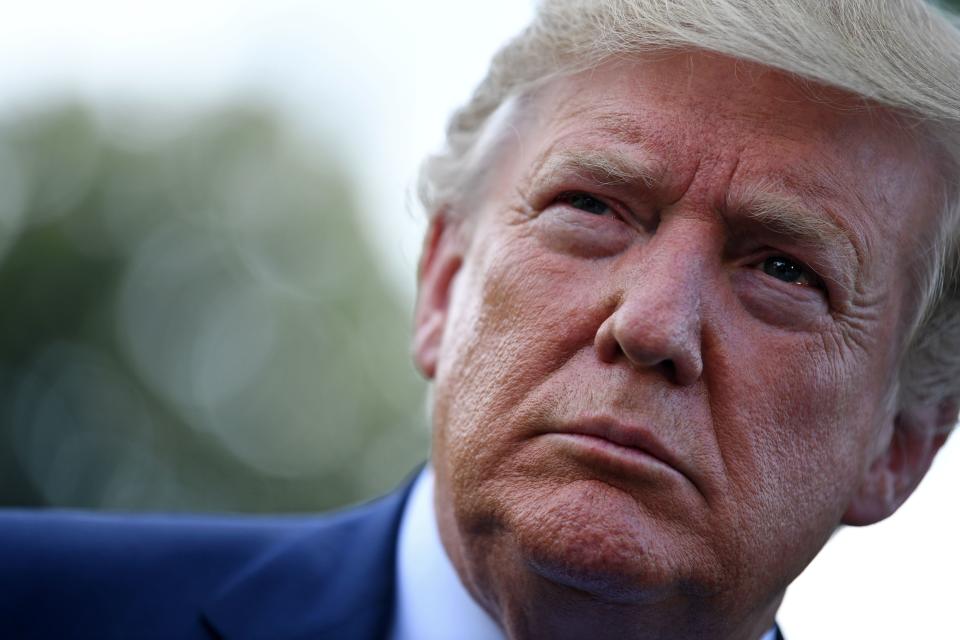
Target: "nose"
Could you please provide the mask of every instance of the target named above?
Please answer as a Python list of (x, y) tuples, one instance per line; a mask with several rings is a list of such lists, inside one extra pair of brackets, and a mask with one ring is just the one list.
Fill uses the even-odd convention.
[(693, 384), (701, 378), (703, 367), (702, 354), (701, 301), (704, 284), (703, 260), (695, 257), (689, 244), (679, 242), (641, 248), (645, 255), (636, 260), (634, 265), (618, 269), (614, 311), (602, 322), (593, 341), (600, 361), (611, 363), (624, 359), (637, 369), (657, 371), (675, 385), (686, 386)]

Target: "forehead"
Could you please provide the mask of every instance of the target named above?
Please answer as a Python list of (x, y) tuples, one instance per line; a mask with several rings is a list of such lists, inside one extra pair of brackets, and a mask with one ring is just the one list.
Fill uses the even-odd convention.
[(942, 204), (943, 182), (929, 142), (903, 115), (846, 92), (805, 81), (762, 65), (702, 52), (682, 52), (653, 57), (611, 60), (594, 69), (555, 79), (538, 89), (514, 122), (514, 135), (521, 146), (504, 166), (512, 165), (511, 178), (498, 186), (511, 189), (557, 157), (589, 151), (613, 152), (643, 166), (648, 184), (657, 184), (655, 198), (664, 205), (698, 194), (705, 209), (715, 208), (739, 193), (769, 187), (789, 197), (807, 201), (845, 231), (864, 272), (886, 279), (873, 265), (878, 259), (888, 262), (895, 252), (904, 262), (924, 253)]
[[(541, 115), (551, 122), (555, 134), (586, 124), (598, 124), (597, 130), (628, 135), (631, 123), (639, 128), (646, 122), (661, 124), (668, 118), (671, 126), (663, 132), (675, 144), (678, 132), (697, 135), (702, 147), (721, 140), (731, 131), (750, 137), (762, 136), (771, 142), (779, 142), (799, 151), (816, 146), (818, 152), (849, 156), (850, 141), (869, 142), (881, 150), (897, 152), (905, 143), (919, 151), (918, 139), (904, 120), (897, 113), (842, 90), (817, 84), (759, 64), (705, 52), (675, 52), (654, 57), (611, 60), (595, 68), (573, 75), (559, 78), (545, 85), (536, 101)], [(661, 139), (656, 130), (645, 130), (637, 142), (655, 143)]]
[(838, 89), (822, 86), (758, 64), (702, 52), (664, 54), (651, 59), (612, 60), (592, 70), (555, 80), (545, 86), (533, 100), (540, 126), (540, 142), (551, 144), (568, 137), (571, 142), (630, 143), (675, 164), (673, 171), (683, 169), (683, 154), (695, 156), (697, 161), (736, 154), (744, 161), (756, 158), (788, 175), (804, 173), (806, 178), (866, 196), (879, 181), (863, 181), (863, 173), (902, 168), (911, 181), (936, 175), (919, 132), (897, 113)]

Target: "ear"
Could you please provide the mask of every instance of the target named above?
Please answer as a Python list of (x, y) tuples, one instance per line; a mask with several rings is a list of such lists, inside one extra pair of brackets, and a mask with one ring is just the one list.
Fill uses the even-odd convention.
[(903, 408), (894, 417), (892, 433), (886, 446), (875, 458), (866, 473), (858, 490), (843, 517), (843, 524), (858, 526), (873, 524), (893, 514), (914, 491), (930, 467), (937, 452), (945, 442), (957, 420), (958, 406), (956, 400), (951, 398), (932, 404)]
[(445, 212), (439, 212), (432, 219), (426, 233), (418, 274), (418, 293), (414, 316), (414, 329), (412, 345), (414, 361), (421, 372), (428, 379), (434, 379), (448, 314), (452, 285), (463, 261), (459, 229), (449, 218)]

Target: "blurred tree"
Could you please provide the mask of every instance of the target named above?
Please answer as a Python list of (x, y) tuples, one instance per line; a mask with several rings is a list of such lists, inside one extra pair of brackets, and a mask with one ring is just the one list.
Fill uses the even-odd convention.
[(350, 182), (336, 163), (335, 149), (307, 148), (264, 109), (240, 107), (182, 121), (133, 114), (99, 117), (75, 105), (0, 122), (0, 459), (0, 502), (10, 505), (42, 504), (106, 508), (271, 511), (315, 510), (349, 502), (387, 490), (427, 454), (422, 386), (407, 353), (409, 325), (407, 304), (387, 285), (358, 227)]

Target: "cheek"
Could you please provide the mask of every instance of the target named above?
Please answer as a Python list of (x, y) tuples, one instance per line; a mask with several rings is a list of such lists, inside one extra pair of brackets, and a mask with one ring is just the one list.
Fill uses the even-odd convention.
[(731, 489), (743, 502), (747, 519), (753, 514), (759, 519), (748, 526), (769, 527), (775, 521), (762, 513), (771, 506), (781, 513), (782, 521), (804, 528), (818, 515), (826, 528), (840, 516), (856, 484), (866, 436), (874, 429), (874, 414), (860, 410), (871, 392), (853, 372), (862, 370), (863, 363), (846, 359), (813, 336), (786, 332), (773, 332), (764, 337), (746, 335), (730, 338), (723, 349), (712, 354), (717, 378), (725, 383), (709, 385), (718, 446), (726, 463), (726, 470)]
[(546, 252), (533, 238), (523, 237), (478, 239), (481, 243), (461, 274), (450, 303), (451, 315), (446, 327), (436, 381), (434, 411), (434, 448), (457, 481), (459, 496), (475, 495), (477, 486), (498, 475), (498, 467), (522, 438), (520, 413), (537, 414), (536, 402), (547, 402), (538, 388), (548, 386), (553, 376), (562, 375), (565, 367), (582, 349), (591, 349), (599, 318), (595, 310), (600, 273), (579, 261)]
[(464, 393), (480, 395), (472, 389), (478, 382), (487, 382), (492, 386), (482, 394), (489, 401), (504, 395), (504, 402), (519, 396), (562, 366), (578, 350), (592, 344), (595, 330), (589, 309), (595, 305), (592, 299), (602, 276), (569, 259), (549, 255), (526, 237), (510, 240), (499, 239), (483, 243), (486, 248), (473, 257), (457, 285), (451, 304), (451, 316), (445, 331), (439, 376), (469, 384)]
[(712, 503), (723, 516), (724, 527), (753, 541), (741, 545), (751, 550), (751, 557), (742, 559), (757, 566), (783, 566), (782, 575), (797, 575), (816, 554), (838, 524), (859, 482), (864, 434), (872, 429), (872, 419), (857, 410), (867, 391), (841, 367), (821, 345), (809, 339), (781, 337), (754, 337), (728, 341), (722, 357), (715, 346), (712, 361), (717, 382), (707, 384), (717, 448), (723, 462), (723, 478)]

